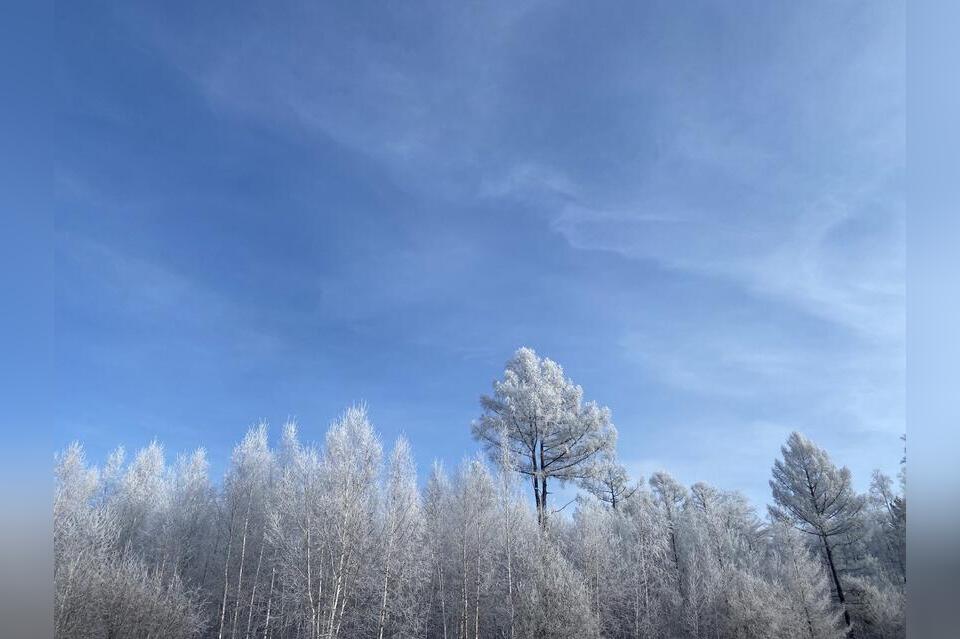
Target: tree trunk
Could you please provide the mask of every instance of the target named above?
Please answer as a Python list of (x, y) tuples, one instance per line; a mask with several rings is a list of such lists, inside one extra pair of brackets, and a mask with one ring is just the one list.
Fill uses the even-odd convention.
[(480, 596), (481, 592), (481, 523), (479, 511), (477, 514), (476, 529), (477, 546), (476, 567), (475, 584), (476, 588), (475, 607), (475, 629), (474, 638), (479, 639)]
[(840, 582), (833, 557), (832, 551), (826, 535), (821, 534), (821, 538), (823, 542), (829, 567), (837, 594), (838, 600), (843, 610), (844, 619), (845, 623), (849, 629), (848, 636), (852, 639), (854, 636), (850, 622), (850, 616), (846, 605), (844, 593)]
[(229, 566), (232, 550), (234, 515), (235, 513), (232, 507), (231, 512), (230, 523), (228, 531), (228, 539), (227, 552), (224, 567), (224, 586), (219, 624), (218, 633), (218, 639), (222, 639), (223, 635), (223, 628), (225, 620), (225, 611), (227, 600), (229, 581)]
[(444, 577), (443, 573), (442, 558), (438, 562), (438, 570), (440, 593), (443, 636), (444, 639), (448, 639), (448, 635), (447, 620), (445, 606)]
[(545, 529), (547, 524), (548, 516), (547, 504), (548, 502), (547, 477), (543, 476), (541, 483), (541, 500), (542, 516), (541, 527)]
[(240, 597), (242, 585), (244, 563), (245, 557), (245, 552), (250, 513), (252, 502), (252, 490), (249, 496), (244, 519), (244, 524), (242, 538), (242, 543), (236, 595), (234, 617), (231, 632), (231, 639), (234, 639), (238, 620), (240, 605)]
[[(507, 550), (506, 554), (507, 562), (508, 595), (509, 603), (510, 625), (510, 631), (509, 638), (514, 639), (515, 633), (515, 609), (512, 566), (512, 546), (511, 523), (510, 519), (505, 518), (506, 523), (505, 538), (506, 538)], [(508, 502), (508, 508), (510, 507)]]
[(459, 638), (468, 639), (467, 630), (467, 612), (468, 608), (467, 589), (467, 576), (466, 539), (466, 530), (463, 531), (461, 538), (462, 586), (462, 602), (460, 620), (458, 632)]
[(670, 536), (672, 552), (677, 573), (678, 592), (682, 601), (684, 597), (683, 579), (676, 540), (676, 536), (672, 529), (672, 524)]
[(248, 617), (245, 635), (245, 639), (250, 639), (253, 610), (262, 562), (263, 552), (265, 544), (263, 539), (261, 539), (261, 546), (258, 558), (257, 566), (255, 571), (254, 582), (251, 595), (250, 602), (248, 609)]
[(548, 494), (547, 487), (547, 476), (545, 473), (545, 458), (544, 443), (541, 441), (539, 445), (540, 447), (539, 453), (540, 457), (540, 463), (539, 467), (542, 474), (541, 481), (541, 485), (540, 506), (542, 510), (541, 527), (545, 529), (547, 521), (547, 498)]
[(349, 566), (351, 559), (351, 555), (348, 553), (347, 560), (347, 573), (344, 577), (343, 584), (343, 589), (339, 613), (334, 631), (332, 637), (335, 639), (339, 636), (339, 634), (345, 614), (345, 610), (349, 594), (349, 580), (350, 576), (349, 571)]
[(343, 573), (346, 556), (345, 548), (343, 548), (340, 555), (338, 567), (335, 580), (335, 587), (328, 625), (328, 636), (333, 637), (336, 626), (336, 619), (338, 606), (343, 585)]
[(276, 553), (274, 556), (274, 561), (271, 573), (270, 587), (267, 602), (266, 614), (263, 639), (267, 639), (271, 615), (272, 598), (274, 589), (276, 566)]
[(541, 500), (539, 481), (539, 468), (537, 462), (536, 455), (531, 452), (531, 467), (533, 472), (532, 477), (533, 490), (534, 494), (538, 521), (538, 525), (542, 527), (544, 526), (543, 508)]
[(595, 604), (598, 626), (602, 627), (602, 619), (600, 603), (600, 580), (599, 561), (594, 557), (594, 565), (595, 597)]
[(311, 528), (312, 528), (308, 504), (307, 512), (305, 536), (306, 546), (305, 550), (306, 558), (307, 591), (311, 614), (311, 629), (310, 634), (312, 639), (319, 634), (319, 599), (315, 602), (313, 594), (312, 579), (312, 562), (311, 551), (312, 541)]
[(383, 639), (386, 618), (389, 581), (389, 555), (385, 562), (382, 596), (379, 618), (378, 639)]

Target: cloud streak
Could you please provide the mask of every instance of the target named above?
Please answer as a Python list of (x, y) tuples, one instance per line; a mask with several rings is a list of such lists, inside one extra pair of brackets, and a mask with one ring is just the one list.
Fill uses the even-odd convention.
[[(110, 229), (63, 241), (81, 279), (90, 275), (89, 299), (125, 300), (123, 320), (173, 318), (184, 305), (263, 334), (263, 348), (248, 353), (290, 389), (305, 370), (335, 387), (344, 369), (360, 379), (407, 388), (413, 377), (399, 361), (434, 379), (416, 383), (438, 413), (470, 421), (475, 407), (447, 404), (468, 395), (451, 380), (485, 389), (504, 355), (526, 341), (562, 363), (624, 418), (623, 456), (654, 459), (715, 478), (723, 470), (706, 445), (692, 457), (669, 452), (676, 439), (725, 437), (745, 447), (729, 453), (745, 464), (770, 455), (771, 439), (797, 427), (840, 447), (850, 434), (875, 433), (868, 448), (848, 455), (864, 465), (895, 449), (903, 423), (903, 9), (874, 3), (806, 6), (760, 3), (731, 10), (721, 3), (625, 3), (597, 9), (578, 3), (339, 5), (280, 1), (265, 9), (206, 3), (184, 13), (127, 5), (117, 11), (118, 30), (149, 51), (137, 76), (167, 82), (150, 96), (174, 95), (146, 119), (158, 131), (191, 131), (199, 139), (173, 148), (149, 139), (172, 157), (117, 160), (91, 153), (64, 168), (66, 198), (113, 220), (132, 210), (158, 230), (139, 245)], [(104, 96), (87, 83), (75, 88), (76, 121), (128, 132), (131, 95)], [(193, 327), (187, 332), (225, 365), (233, 360), (215, 337)], [(428, 415), (398, 400), (385, 414)], [(223, 265), (204, 260), (205, 244), (222, 256)], [(458, 427), (446, 422), (423, 427), (436, 433)], [(168, 256), (185, 246), (184, 269)], [(87, 301), (72, 298), (78, 314), (89, 312)], [(92, 69), (125, 57), (112, 52)], [(299, 367), (283, 377), (288, 355)], [(104, 128), (91, 128), (97, 150)], [(757, 479), (741, 478), (757, 495)]]

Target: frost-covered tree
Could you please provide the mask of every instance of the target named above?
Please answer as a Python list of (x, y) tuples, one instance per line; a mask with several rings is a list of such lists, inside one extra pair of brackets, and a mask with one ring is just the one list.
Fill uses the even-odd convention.
[(498, 464), (503, 457), (503, 448), (508, 452), (512, 468), (531, 479), (539, 523), (545, 528), (549, 512), (548, 508), (549, 484), (551, 479), (564, 483), (589, 477), (595, 473), (595, 464), (603, 455), (612, 451), (616, 438), (616, 431), (611, 421), (609, 409), (593, 402), (583, 403), (583, 389), (566, 377), (560, 365), (547, 358), (541, 358), (530, 348), (520, 348), (507, 363), (502, 380), (495, 381), (493, 395), (481, 397), (482, 415), (472, 426), (473, 435), (488, 449), (491, 460)]
[(424, 531), (424, 517), (417, 484), (416, 471), (409, 444), (402, 436), (396, 443), (391, 455), (384, 501), (383, 530), (381, 535), (382, 553), (382, 593), (378, 621), (377, 638), (419, 635), (423, 622), (423, 611), (420, 604), (425, 571), (428, 559), (423, 547)]
[(682, 507), (687, 497), (687, 489), (667, 473), (661, 471), (655, 473), (650, 477), (649, 482), (655, 502), (660, 508), (663, 514), (671, 564), (671, 570), (676, 588), (677, 600), (676, 605), (683, 605), (686, 593), (684, 586), (687, 577), (684, 573), (684, 562), (681, 556), (680, 532)]
[(426, 487), (424, 498), (424, 513), (426, 525), (426, 539), (425, 544), (431, 567), (431, 574), (429, 584), (429, 597), (426, 626), (427, 637), (440, 637), (448, 639), (452, 632), (452, 615), (455, 608), (449, 563), (449, 558), (453, 555), (452, 512), (452, 487), (441, 463), (434, 462)]
[(625, 500), (632, 496), (638, 487), (631, 484), (626, 469), (610, 455), (598, 463), (593, 472), (582, 480), (582, 487), (599, 500), (608, 504), (615, 510)]
[(111, 496), (110, 502), (120, 521), (120, 545), (129, 545), (143, 553), (159, 565), (164, 558), (160, 546), (162, 542), (164, 516), (169, 507), (170, 488), (163, 446), (153, 440), (149, 445), (137, 452), (133, 461), (123, 470), (116, 490)]
[[(126, 475), (125, 493), (111, 493), (99, 484), (101, 475), (96, 468), (87, 466), (82, 447), (74, 443), (58, 456), (56, 471), (57, 483), (54, 505), (54, 610), (55, 636), (59, 639), (93, 639), (101, 637), (198, 637), (205, 624), (199, 599), (155, 551), (163, 547), (165, 527), (160, 506), (150, 501), (157, 497), (150, 484), (164, 473), (162, 457), (156, 455), (158, 447), (152, 445), (138, 455), (138, 461)], [(145, 539), (148, 530), (161, 535), (154, 539)], [(121, 468), (115, 468), (110, 471), (120, 476)]]
[(559, 639), (587, 639), (600, 637), (595, 615), (590, 610), (588, 593), (583, 578), (563, 554), (558, 544), (546, 533), (535, 537), (536, 551), (528, 579), (519, 594), (519, 621), (517, 631), (517, 636)]
[(454, 502), (452, 514), (455, 522), (455, 550), (460, 560), (455, 570), (460, 595), (457, 633), (459, 637), (478, 639), (487, 619), (481, 604), (488, 599), (491, 576), (491, 559), (494, 547), (494, 534), (495, 484), (486, 466), (478, 459), (465, 461), (461, 466), (454, 481)]
[(595, 617), (598, 628), (603, 629), (610, 616), (609, 605), (617, 587), (610, 583), (610, 578), (614, 576), (617, 559), (611, 551), (616, 546), (612, 543), (614, 534), (612, 517), (594, 501), (582, 500), (573, 516), (573, 533), (569, 542), (569, 554), (585, 580), (588, 593), (591, 612)]
[(781, 449), (782, 459), (775, 461), (770, 487), (775, 504), (769, 507), (770, 515), (776, 520), (785, 522), (818, 540), (830, 573), (835, 593), (844, 613), (844, 621), (849, 627), (850, 618), (836, 553), (836, 542), (841, 538), (855, 532), (860, 526), (864, 500), (853, 490), (850, 471), (845, 467), (838, 469), (824, 450), (799, 433), (793, 432)]
[(224, 540), (220, 545), (226, 549), (223, 558), (222, 587), (217, 635), (218, 639), (236, 639), (238, 633), (244, 634), (242, 622), (249, 614), (247, 592), (258, 587), (265, 539), (273, 460), (273, 454), (268, 445), (266, 425), (261, 423), (251, 429), (233, 451), (230, 467), (225, 482), (224, 515), (221, 528)]
[[(80, 445), (72, 445), (57, 456), (54, 508), (55, 626), (57, 639), (132, 638), (334, 639), (341, 637), (456, 639), (590, 638), (631, 639), (835, 639), (851, 629), (858, 639), (900, 639), (905, 633), (905, 589), (898, 560), (906, 523), (901, 494), (883, 474), (875, 475), (868, 504), (849, 487), (849, 474), (834, 467), (825, 453), (800, 437), (792, 438), (775, 468), (773, 522), (764, 523), (744, 496), (699, 482), (688, 489), (664, 472), (631, 487), (615, 467), (583, 484), (573, 512), (547, 520), (522, 495), (527, 487), (503, 421), (498, 459), (468, 458), (450, 480), (436, 463), (420, 495), (411, 448), (401, 437), (385, 462), (379, 438), (363, 408), (351, 408), (331, 425), (322, 444), (302, 442), (296, 424), (286, 424), (274, 449), (264, 425), (251, 429), (234, 450), (222, 482), (211, 481), (203, 450), (166, 462), (162, 446), (154, 441), (127, 460), (121, 448), (108, 455), (103, 469), (87, 463)], [(588, 463), (596, 470), (614, 457), (606, 451)], [(843, 589), (844, 607), (836, 604), (836, 578)], [(836, 572), (830, 570), (827, 547), (833, 552)]]
[(844, 635), (839, 612), (831, 599), (831, 586), (822, 561), (812, 554), (802, 534), (786, 524), (778, 524), (772, 529), (773, 550), (772, 554), (774, 575), (783, 589), (781, 616), (786, 626), (793, 629), (797, 636), (806, 639), (838, 639)]
[[(516, 476), (508, 446), (502, 445), (500, 451), (501, 455), (498, 465), (499, 473), (497, 491), (499, 528), (501, 535), (499, 552), (501, 568), (498, 581), (506, 604), (505, 613), (499, 621), (502, 636), (509, 639), (516, 638), (517, 620), (517, 587), (522, 574), (520, 558), (524, 555), (524, 536), (522, 528), (526, 522), (526, 513), (517, 493)], [(501, 438), (505, 445), (507, 438), (506, 432), (501, 432)], [(525, 537), (533, 537), (532, 532)]]
[(880, 471), (874, 471), (869, 492), (869, 513), (871, 528), (873, 551), (886, 568), (893, 581), (902, 585), (906, 585), (906, 506), (905, 497), (894, 490), (892, 480)]
[(275, 495), (268, 524), (268, 537), (274, 556), (264, 613), (263, 636), (283, 636), (293, 627), (304, 636), (314, 638), (320, 635), (324, 607), (321, 598), (325, 559), (325, 548), (321, 526), (327, 515), (324, 499), (325, 480), (321, 453), (316, 447), (304, 445), (299, 441), (296, 424), (290, 423), (283, 428)]
[(170, 483), (169, 514), (166, 524), (164, 545), (176, 572), (188, 584), (200, 588), (205, 586), (214, 549), (214, 531), (216, 527), (216, 493), (209, 476), (209, 465), (204, 449), (199, 449), (190, 455), (178, 457), (173, 469)]
[(906, 594), (904, 589), (897, 587), (886, 580), (877, 578), (873, 575), (850, 577), (847, 586), (851, 595), (853, 615), (853, 627), (857, 639), (895, 639), (904, 637), (906, 632)]
[(641, 637), (653, 637), (664, 636), (667, 629), (674, 625), (669, 616), (670, 610), (669, 606), (675, 595), (675, 582), (670, 571), (672, 565), (667, 522), (663, 512), (654, 502), (652, 495), (641, 487), (623, 505), (619, 510), (623, 515), (622, 532), (620, 537), (623, 548), (619, 555), (622, 559), (625, 572), (622, 588), (628, 596), (623, 625), (625, 630), (624, 636)]
[(320, 632), (332, 639), (343, 633), (353, 635), (371, 631), (372, 617), (356, 608), (359, 597), (376, 593), (379, 589), (372, 586), (380, 582), (380, 572), (374, 563), (372, 531), (376, 529), (379, 495), (377, 480), (382, 460), (382, 445), (369, 420), (365, 406), (356, 406), (347, 410), (327, 433), (324, 455), (325, 502), (328, 508), (323, 523), (326, 542), (324, 554), (329, 563), (325, 572), (330, 575), (328, 609)]

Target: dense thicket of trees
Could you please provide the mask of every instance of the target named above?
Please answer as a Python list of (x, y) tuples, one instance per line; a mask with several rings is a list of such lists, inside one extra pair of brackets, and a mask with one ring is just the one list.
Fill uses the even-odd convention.
[[(359, 637), (460, 639), (558, 637), (691, 638), (904, 637), (905, 527), (904, 473), (898, 484), (876, 472), (868, 495), (857, 495), (846, 469), (835, 467), (827, 453), (799, 434), (791, 435), (773, 469), (773, 504), (764, 520), (742, 495), (702, 483), (686, 487), (664, 472), (632, 481), (613, 457), (609, 411), (581, 406), (579, 389), (531, 352), (522, 352), (508, 365), (535, 372), (483, 404), (485, 425), (475, 428), (490, 456), (469, 458), (450, 473), (437, 463), (419, 482), (408, 442), (400, 438), (386, 455), (364, 408), (351, 408), (332, 424), (322, 445), (303, 442), (294, 424), (286, 425), (272, 447), (264, 424), (252, 428), (234, 450), (223, 482), (212, 481), (203, 450), (167, 463), (162, 446), (151, 443), (128, 462), (120, 449), (99, 468), (89, 464), (79, 443), (57, 455), (55, 504), (56, 634), (63, 638), (109, 637), (254, 639)], [(567, 516), (547, 509), (542, 490), (550, 477), (578, 482), (585, 490)], [(535, 392), (520, 390), (530, 379), (539, 379)], [(517, 437), (506, 432), (516, 419)]]

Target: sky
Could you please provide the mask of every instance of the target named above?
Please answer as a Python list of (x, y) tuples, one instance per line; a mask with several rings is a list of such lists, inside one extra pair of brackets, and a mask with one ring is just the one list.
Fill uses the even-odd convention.
[(468, 428), (507, 360), (520, 345), (558, 361), (589, 398), (610, 407), (619, 433), (618, 456), (635, 478), (663, 469), (687, 484), (704, 480), (766, 504), (771, 466), (789, 432), (801, 430), (852, 470), (857, 488), (866, 489), (872, 468), (897, 473), (904, 430), (904, 18), (901, 3), (551, 2), (182, 2), (61, 3), (57, 8), (55, 407), (58, 443), (81, 440), (95, 461), (119, 443), (131, 451), (157, 437), (171, 454), (205, 445), (217, 475), (247, 426), (297, 419), (304, 439), (320, 442), (330, 422), (352, 403), (364, 402), (387, 447), (400, 433), (410, 438), (422, 474), (435, 457), (452, 466), (479, 449)]

